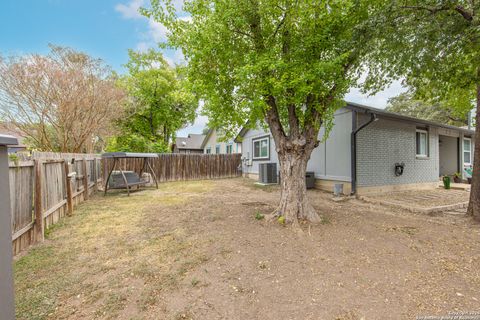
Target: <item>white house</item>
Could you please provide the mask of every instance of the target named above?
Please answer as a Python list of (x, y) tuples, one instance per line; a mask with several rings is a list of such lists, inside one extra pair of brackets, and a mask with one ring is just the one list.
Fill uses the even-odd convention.
[(201, 147), (204, 154), (224, 154), (241, 153), (241, 148), (242, 144), (237, 142), (232, 139), (225, 141), (222, 136), (221, 130), (214, 129), (210, 129), (207, 133)]

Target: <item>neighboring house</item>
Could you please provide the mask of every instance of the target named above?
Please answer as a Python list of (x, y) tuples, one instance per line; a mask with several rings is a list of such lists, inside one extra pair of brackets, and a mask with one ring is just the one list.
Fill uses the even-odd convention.
[[(316, 186), (321, 189), (332, 191), (334, 183), (344, 184), (344, 193), (361, 193), (402, 189), (432, 187), (438, 185), (439, 177), (445, 175), (452, 175), (456, 172), (462, 172), (465, 178), (464, 169), (473, 166), (474, 131), (447, 125), (440, 124), (401, 115), (370, 107), (348, 102), (346, 107), (337, 110), (334, 117), (334, 125), (326, 141), (322, 143), (313, 151), (307, 166), (307, 171), (313, 171), (316, 179)], [(258, 178), (259, 163), (277, 162), (277, 175), (279, 167), (273, 139), (270, 133), (260, 129), (243, 129), (235, 140), (242, 143), (242, 169), (245, 175)], [(319, 135), (319, 141), (323, 138), (324, 130), (322, 126)]]
[(202, 144), (205, 138), (205, 135), (199, 134), (189, 134), (188, 137), (177, 137), (175, 142), (172, 146), (172, 153), (198, 153), (202, 154), (203, 152)]
[(241, 143), (236, 142), (232, 139), (227, 141), (222, 141), (221, 136), (218, 129), (210, 129), (207, 133), (202, 145), (203, 153), (208, 154), (224, 154), (241, 153)]
[(18, 142), (18, 145), (16, 145), (8, 146), (8, 153), (14, 153), (27, 150), (27, 146), (24, 143), (25, 135), (16, 128), (16, 127), (9, 123), (5, 122), (0, 122), (0, 134), (13, 136), (13, 137), (17, 138)]

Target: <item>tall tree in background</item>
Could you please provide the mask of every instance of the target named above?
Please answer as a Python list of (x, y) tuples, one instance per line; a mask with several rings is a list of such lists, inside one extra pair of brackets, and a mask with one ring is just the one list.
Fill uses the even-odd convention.
[(438, 102), (434, 103), (427, 102), (415, 98), (413, 93), (406, 92), (394, 97), (393, 97), (388, 100), (388, 104), (385, 110), (417, 118), (450, 125), (459, 126), (459, 127), (468, 125), (468, 113), (464, 110), (457, 110)]
[(181, 69), (175, 69), (169, 66), (160, 53), (152, 49), (142, 53), (129, 50), (130, 59), (126, 66), (128, 70), (128, 74), (121, 78), (120, 85), (128, 92), (127, 114), (126, 118), (119, 121), (121, 134), (112, 141), (109, 146), (109, 150), (115, 150), (145, 152), (167, 152), (170, 141), (175, 138), (175, 132), (187, 124), (193, 122), (195, 118), (195, 111), (199, 103), (188, 89), (180, 73)]
[[(480, 1), (440, 0), (392, 0), (390, 9), (385, 12), (386, 23), (383, 29), (377, 31), (377, 51), (370, 56), (372, 62), (369, 67), (373, 77), (367, 81), (367, 88), (373, 88), (379, 84), (383, 86), (383, 82), (378, 82), (378, 75), (383, 74), (385, 78), (397, 78), (402, 75), (406, 77), (406, 85), (413, 89), (417, 98), (433, 103), (440, 103), (462, 113), (468, 113), (476, 104), (476, 124), (480, 121)], [(476, 129), (475, 137), (474, 166), (470, 202), (468, 212), (480, 221), (480, 130)]]
[(305, 183), (306, 166), (313, 149), (319, 144), (318, 133), (322, 124), (329, 132), (335, 110), (345, 105), (343, 99), (349, 88), (357, 84), (357, 76), (363, 60), (370, 49), (370, 36), (372, 29), (379, 28), (374, 20), (377, 1), (335, 0), (324, 1), (288, 0), (247, 0), (231, 1), (209, 0), (191, 0), (184, 3), (183, 9), (190, 17), (186, 19), (177, 16), (172, 1), (151, 0), (151, 9), (143, 9), (143, 14), (165, 25), (170, 31), (168, 44), (175, 48), (181, 48), (188, 63), (187, 73), (194, 90), (205, 102), (204, 111), (209, 117), (211, 126), (229, 130), (243, 125), (248, 121), (251, 126), (266, 123), (272, 134), (280, 162), (281, 190), (280, 202), (274, 216), (284, 216), (287, 222), (297, 223), (299, 218), (319, 222), (319, 216), (307, 199)]
[(122, 102), (124, 98), (124, 92), (115, 85), (116, 80), (110, 68), (104, 64), (102, 60), (93, 58), (84, 53), (69, 48), (50, 45), (50, 54), (46, 56), (36, 54), (6, 58), (0, 57), (0, 117), (16, 127), (27, 136), (33, 148), (45, 151), (78, 152), (92, 152), (98, 142), (111, 133), (113, 121), (122, 115)]

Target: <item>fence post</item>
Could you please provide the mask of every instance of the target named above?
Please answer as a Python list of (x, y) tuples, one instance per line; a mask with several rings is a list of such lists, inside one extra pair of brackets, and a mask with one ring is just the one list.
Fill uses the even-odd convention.
[(93, 189), (95, 193), (97, 190), (97, 182), (98, 178), (97, 167), (97, 160), (94, 156), (92, 163), (93, 169), (93, 178), (94, 184)]
[(107, 182), (108, 167), (107, 160), (106, 158), (102, 158), (101, 161), (102, 167), (103, 165), (102, 176), (102, 188), (105, 188), (105, 186)]
[(44, 241), (44, 223), (43, 214), (42, 191), (42, 161), (38, 159), (34, 159), (34, 163), (35, 181), (34, 200), (35, 222), (34, 227), (35, 225), (35, 237), (36, 241)]
[(98, 160), (97, 158), (93, 158), (93, 174), (95, 178), (95, 185), (93, 190), (96, 191), (98, 191), (98, 181), (100, 177), (100, 173), (98, 169)]
[(69, 164), (67, 160), (66, 159), (64, 163), (65, 167), (65, 175), (66, 187), (67, 199), (67, 203), (68, 215), (72, 215), (73, 213), (73, 204), (72, 189), (70, 173), (70, 168)]
[(0, 135), (0, 217), (0, 304), (1, 318), (5, 320), (15, 320), (15, 307), (12, 268), (12, 244), (11, 221), (10, 187), (9, 182), (9, 171), (7, 149), (7, 145), (16, 145), (18, 142), (16, 138), (10, 136)]
[(87, 163), (86, 156), (85, 158), (84, 156), (82, 165), (83, 167), (82, 172), (83, 170), (83, 176), (84, 194), (84, 200), (88, 200), (88, 176), (87, 167)]

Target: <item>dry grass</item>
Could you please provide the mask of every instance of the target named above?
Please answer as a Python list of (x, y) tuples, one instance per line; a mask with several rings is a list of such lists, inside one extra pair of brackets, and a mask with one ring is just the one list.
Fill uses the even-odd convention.
[(413, 319), (417, 315), (444, 315), (451, 311), (475, 311), (480, 304), (480, 250), (478, 244), (480, 227), (467, 217), (443, 215), (432, 217), (364, 203), (357, 200), (339, 203), (330, 201), (332, 195), (314, 190), (308, 192), (312, 202), (326, 222), (313, 226), (304, 225), (303, 235), (277, 223), (268, 223), (259, 216), (273, 211), (279, 196), (278, 187), (260, 187), (245, 179), (225, 179), (212, 181), (165, 183), (159, 189), (137, 192), (128, 197), (122, 193), (96, 197), (78, 206), (75, 214), (50, 230), (47, 241), (31, 250), (15, 262), (17, 319), (276, 319)]
[[(162, 291), (175, 287), (188, 271), (207, 259), (202, 252), (202, 244), (209, 239), (199, 239), (180, 226), (170, 225), (168, 215), (173, 213), (168, 211), (162, 214), (162, 208), (167, 208), (193, 201), (201, 194), (211, 189), (211, 183), (205, 182), (163, 184), (159, 190), (138, 192), (127, 198), (124, 194), (114, 194), (106, 197), (98, 196), (78, 207), (73, 218), (65, 219), (48, 232), (48, 239), (45, 243), (34, 248), (15, 262), (15, 275), (17, 310), (17, 319), (78, 318), (96, 318), (113, 319), (119, 317), (123, 311), (129, 316), (137, 314), (160, 302), (159, 296)], [(134, 305), (128, 305), (133, 300), (137, 300)]]

